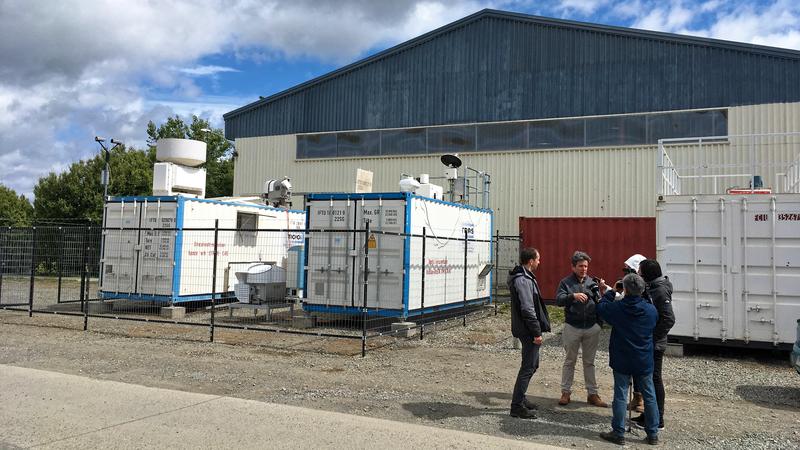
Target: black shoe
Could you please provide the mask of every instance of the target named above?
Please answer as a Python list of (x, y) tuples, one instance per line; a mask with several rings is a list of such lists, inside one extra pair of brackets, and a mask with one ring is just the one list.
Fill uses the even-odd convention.
[[(636, 428), (639, 429), (645, 429), (646, 422), (645, 419), (645, 415), (643, 414), (639, 416), (631, 419), (631, 425)], [(658, 431), (662, 431), (666, 428), (663, 422), (662, 421), (658, 426)]]
[(523, 401), (523, 406), (528, 409), (531, 410), (538, 410), (538, 405), (530, 401), (526, 398)]
[(523, 406), (512, 406), (510, 413), (511, 417), (526, 419), (536, 419), (537, 417), (535, 412)]
[(647, 436), (645, 440), (646, 443), (650, 445), (658, 445), (659, 441), (657, 435), (652, 435), (654, 436)]
[(620, 436), (616, 434), (613, 431), (611, 432), (600, 433), (600, 437), (605, 440), (618, 445), (625, 445), (625, 440), (624, 436)]

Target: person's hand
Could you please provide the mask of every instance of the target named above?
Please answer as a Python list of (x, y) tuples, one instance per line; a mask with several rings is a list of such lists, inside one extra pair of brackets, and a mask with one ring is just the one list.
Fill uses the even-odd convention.
[(572, 295), (574, 296), (574, 300), (584, 303), (588, 300), (588, 296), (586, 294), (582, 293), (576, 293)]
[(598, 283), (602, 293), (605, 293), (609, 288), (609, 286), (607, 286), (604, 279), (599, 279), (599, 283)]
[(534, 341), (533, 341), (535, 345), (541, 345), (543, 341), (542, 336), (536, 336), (538, 337), (534, 337)]

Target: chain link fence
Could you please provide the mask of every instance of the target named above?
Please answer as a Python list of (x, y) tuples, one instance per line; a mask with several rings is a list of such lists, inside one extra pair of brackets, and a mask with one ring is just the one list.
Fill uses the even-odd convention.
[[(466, 232), (461, 236), (441, 237), (424, 232), (420, 235), (371, 230), (368, 221), (364, 229), (324, 230), (193, 228), (104, 228), (93, 226), (53, 226), (0, 229), (0, 309), (37, 314), (72, 316), (82, 319), (84, 331), (98, 319), (148, 323), (154, 326), (205, 327), (212, 342), (222, 329), (228, 332), (256, 331), (307, 339), (335, 339), (362, 353), (408, 338), (423, 339), (429, 332), (466, 324), (497, 313), (496, 299), (507, 295), (504, 279), (518, 258), (520, 236), (496, 236), (486, 240), (474, 239)], [(120, 333), (130, 329), (118, 326)]]

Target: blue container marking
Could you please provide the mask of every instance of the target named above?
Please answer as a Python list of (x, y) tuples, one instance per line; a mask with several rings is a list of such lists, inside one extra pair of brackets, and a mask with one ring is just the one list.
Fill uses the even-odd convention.
[(409, 235), (411, 231), (411, 209), (410, 194), (405, 203), (404, 231), (407, 235), (404, 239), (404, 250), (403, 273), (404, 279), (403, 300), (403, 317), (408, 317), (409, 309), (410, 268), (410, 249), (411, 239)]
[(180, 291), (180, 279), (182, 260), (183, 232), (183, 222), (185, 211), (185, 199), (182, 197), (177, 197), (175, 228), (177, 228), (176, 236), (174, 246), (174, 253), (173, 257), (175, 262), (173, 270), (173, 278), (172, 295), (173, 299), (179, 295)]

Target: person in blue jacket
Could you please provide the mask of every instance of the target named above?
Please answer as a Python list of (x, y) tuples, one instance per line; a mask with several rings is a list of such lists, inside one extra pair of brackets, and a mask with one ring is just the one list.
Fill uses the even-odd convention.
[(604, 440), (621, 445), (625, 444), (625, 416), (627, 409), (627, 395), (630, 381), (632, 377), (643, 392), (645, 408), (645, 419), (646, 443), (653, 445), (658, 444), (658, 429), (659, 415), (653, 382), (654, 360), (654, 349), (653, 334), (658, 318), (658, 312), (654, 306), (641, 297), (645, 287), (645, 281), (637, 274), (628, 274), (623, 278), (624, 298), (614, 302), (614, 292), (601, 281), (601, 286), (606, 292), (597, 306), (597, 313), (604, 321), (612, 326), (609, 350), (610, 362), (614, 377), (614, 387), (612, 431), (600, 435)]

